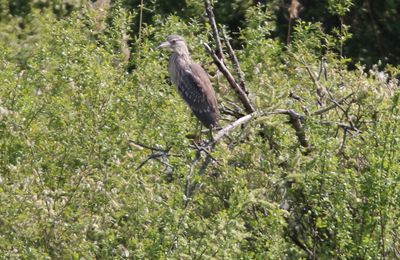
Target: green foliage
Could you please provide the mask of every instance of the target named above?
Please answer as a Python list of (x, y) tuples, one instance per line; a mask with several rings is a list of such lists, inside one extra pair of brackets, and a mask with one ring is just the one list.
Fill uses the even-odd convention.
[[(244, 14), (247, 26), (232, 36), (244, 44), (236, 52), (254, 103), (259, 111), (272, 112), (281, 109), (293, 110), (303, 116), (304, 131), (311, 145), (307, 148), (301, 146), (296, 132), (288, 121), (288, 115), (271, 113), (255, 119), (232, 132), (211, 151), (213, 159), (205, 170), (194, 163), (197, 153), (186, 135), (195, 131), (195, 122), (189, 110), (167, 79), (167, 55), (155, 48), (170, 33), (184, 34), (193, 56), (211, 75), (221, 106), (235, 110), (241, 104), (204, 49), (201, 42), (210, 42), (210, 28), (198, 15), (189, 21), (173, 14), (167, 17), (156, 13), (141, 29), (141, 35), (129, 36), (138, 13), (126, 11), (122, 1), (109, 8), (107, 15), (86, 6), (66, 17), (50, 9), (35, 9), (24, 17), (3, 16), (0, 26), (0, 202), (0, 254), (2, 258), (91, 258), (110, 259), (121, 258), (156, 259), (219, 258), (236, 259), (302, 259), (311, 258), (370, 259), (399, 257), (400, 176), (398, 163), (400, 129), (399, 82), (375, 66), (367, 73), (362, 64), (352, 71), (347, 70), (348, 61), (338, 54), (349, 36), (346, 26), (339, 32), (326, 33), (321, 24), (301, 21), (295, 28), (291, 45), (286, 48), (277, 40), (272, 38), (276, 18), (271, 8), (248, 7)], [(222, 126), (236, 119), (223, 113)], [(399, 69), (392, 65), (387, 71), (395, 76)], [(230, 70), (234, 71), (227, 54), (225, 61)], [(199, 8), (193, 1), (187, 1), (194, 9)], [(6, 1), (1, 1), (1, 7), (8, 6)]]
[(329, 12), (335, 15), (336, 14), (340, 16), (343, 16), (350, 11), (350, 6), (351, 8), (354, 4), (352, 0), (339, 0), (341, 1), (333, 0), (328, 0), (328, 8)]

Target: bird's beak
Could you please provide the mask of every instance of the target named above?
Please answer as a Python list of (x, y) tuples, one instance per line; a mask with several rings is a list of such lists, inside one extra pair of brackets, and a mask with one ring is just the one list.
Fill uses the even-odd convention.
[(160, 44), (157, 48), (157, 49), (161, 49), (161, 48), (165, 49), (166, 48), (170, 49), (171, 48), (171, 44), (167, 41), (168, 42), (164, 42)]

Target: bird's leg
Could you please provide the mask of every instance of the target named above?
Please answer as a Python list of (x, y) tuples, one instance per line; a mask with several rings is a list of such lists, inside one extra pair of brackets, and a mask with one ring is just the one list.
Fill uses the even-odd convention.
[(196, 120), (196, 126), (195, 141), (197, 143), (201, 143), (202, 126), (202, 125), (199, 120)]
[(214, 141), (213, 132), (213, 127), (210, 127), (209, 130), (209, 134), (208, 132), (209, 136), (209, 141), (210, 143)]

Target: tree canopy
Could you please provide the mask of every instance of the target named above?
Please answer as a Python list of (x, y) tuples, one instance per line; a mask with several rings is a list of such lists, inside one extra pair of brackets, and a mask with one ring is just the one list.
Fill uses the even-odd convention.
[[(213, 26), (212, 17), (205, 7), (210, 1), (179, 0), (161, 1), (119, 0), (115, 1), (55, 0), (0, 0), (0, 156), (0, 254), (1, 258), (170, 259), (391, 259), (400, 258), (400, 185), (399, 160), (400, 156), (399, 51), (397, 45), (399, 4), (395, 1), (269, 1), (214, 0), (209, 7), (218, 26)], [(168, 78), (168, 55), (156, 48), (170, 33), (185, 36), (193, 58), (207, 70), (217, 94), (221, 113), (221, 128), (214, 129), (214, 141), (203, 135), (203, 143), (189, 138), (196, 130), (196, 121)]]

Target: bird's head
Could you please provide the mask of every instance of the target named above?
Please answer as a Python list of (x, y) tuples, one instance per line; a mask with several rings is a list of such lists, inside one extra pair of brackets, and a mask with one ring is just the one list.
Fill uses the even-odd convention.
[(171, 51), (175, 53), (183, 55), (184, 54), (189, 54), (189, 52), (187, 46), (183, 37), (176, 35), (169, 35), (166, 42), (161, 43), (158, 47), (159, 48), (169, 49)]

